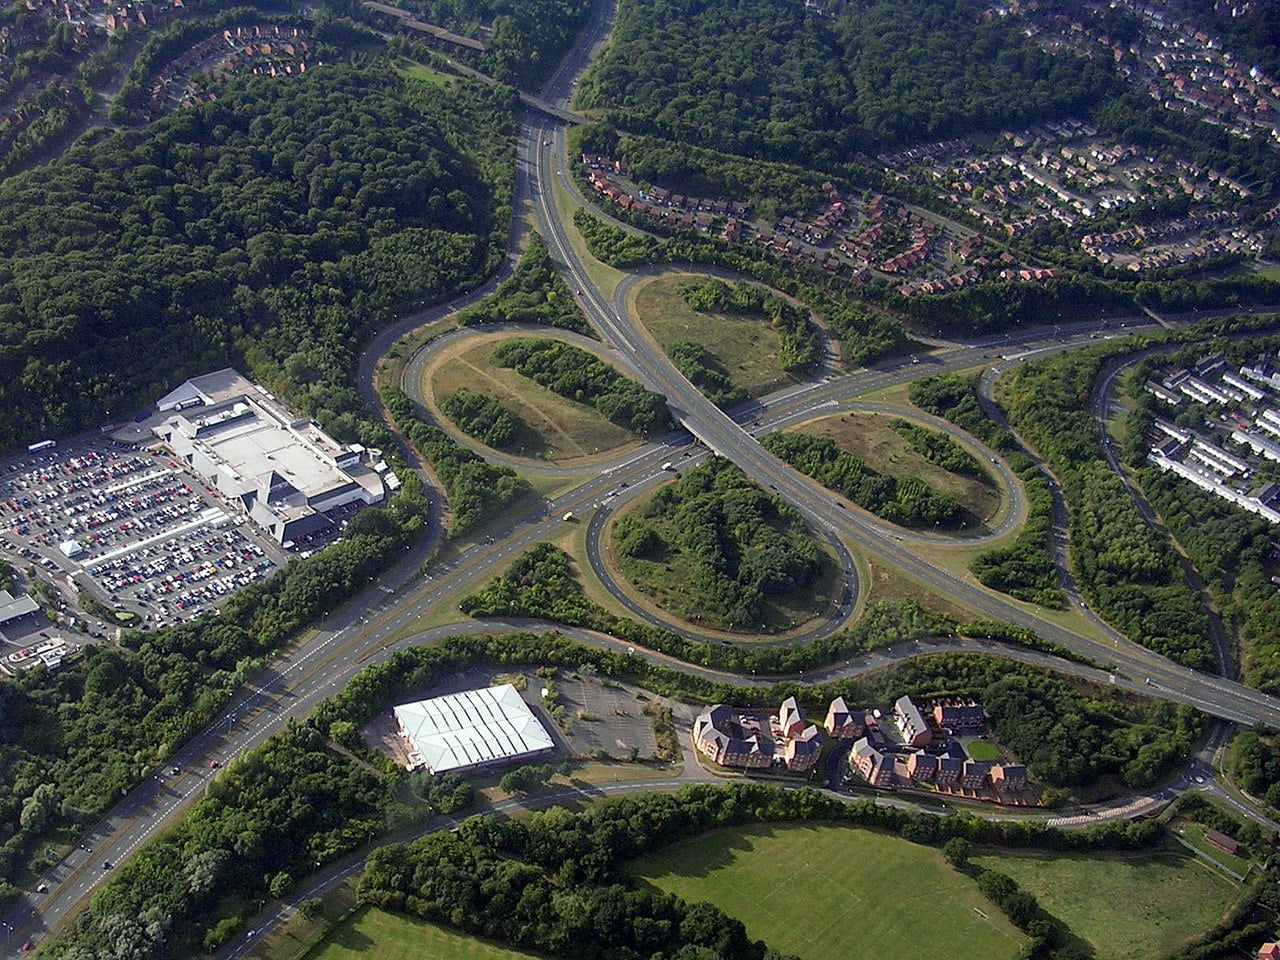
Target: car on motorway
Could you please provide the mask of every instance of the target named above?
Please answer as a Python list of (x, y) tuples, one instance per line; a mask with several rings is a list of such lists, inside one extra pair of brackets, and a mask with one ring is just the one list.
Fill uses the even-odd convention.
[(212, 769), (218, 769), (220, 766), (220, 762), (215, 759), (209, 761), (209, 767)]
[(170, 775), (176, 776), (181, 773), (181, 768), (177, 766), (172, 766), (169, 771)]
[(22, 945), (21, 949), (25, 952), (28, 952), (34, 949), (34, 942), (31, 940), (26, 940)]
[(108, 871), (112, 869), (112, 862), (109, 860), (104, 860), (102, 864), (102, 868), (104, 871)]

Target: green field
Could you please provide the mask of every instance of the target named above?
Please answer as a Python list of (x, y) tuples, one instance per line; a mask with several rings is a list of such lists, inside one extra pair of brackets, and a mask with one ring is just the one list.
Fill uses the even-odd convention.
[(1236, 874), (1243, 876), (1248, 872), (1250, 865), (1247, 859), (1229, 854), (1205, 839), (1205, 828), (1202, 824), (1176, 817), (1169, 825), (1172, 830), (1210, 859)]
[(807, 825), (718, 831), (638, 860), (629, 871), (659, 888), (693, 901), (710, 901), (744, 923), (749, 935), (784, 953), (794, 954), (804, 960), (914, 960), (932, 956), (958, 960), (1003, 960), (1014, 957), (1025, 937), (978, 891), (975, 882), (948, 866), (939, 851), (875, 832), (849, 827)]
[[(591, 407), (560, 396), (516, 372), (492, 362), (492, 354), (502, 342), (502, 338), (487, 338), (478, 343), (467, 341), (443, 352), (424, 371), (424, 397), (439, 398), (465, 387), (472, 392), (495, 398), (525, 425), (510, 445), (504, 448), (505, 453), (553, 462), (578, 459), (617, 450), (638, 442), (633, 434), (608, 420)], [(438, 410), (432, 409), (445, 422), (451, 423)]]
[(455, 933), (424, 921), (371, 908), (364, 908), (342, 924), (321, 943), (306, 954), (306, 960), (345, 960), (356, 957), (384, 960), (534, 960), (536, 955), (507, 949), (478, 939)]
[(781, 334), (762, 316), (696, 312), (686, 303), (677, 290), (681, 284), (707, 279), (706, 275), (675, 274), (658, 277), (637, 286), (634, 303), (637, 316), (654, 339), (664, 348), (674, 341), (687, 338), (696, 341), (717, 359), (735, 386), (744, 388), (751, 397), (761, 396), (795, 381), (781, 366)]
[(997, 760), (999, 756), (998, 750), (989, 742), (981, 740), (975, 740), (965, 744), (965, 749), (971, 759), (981, 762), (989, 762)]
[(455, 78), (451, 75), (435, 69), (427, 65), (406, 59), (401, 59), (397, 69), (403, 74), (411, 78), (425, 81), (439, 87), (445, 87)]
[(1188, 856), (1173, 853), (1139, 857), (1103, 856), (1088, 857), (988, 856), (974, 858), (976, 863), (1009, 874), (1038, 899), (1042, 907), (1066, 924), (1076, 936), (1089, 943), (1097, 960), (1152, 960), (1169, 955), (1217, 922), (1236, 896), (1240, 888), (1209, 867)]
[[(850, 413), (833, 415), (801, 424), (796, 430), (807, 435), (829, 439), (842, 449), (865, 461), (869, 467), (885, 475), (917, 477), (937, 491), (951, 495), (976, 522), (986, 524), (994, 520), (1002, 510), (1002, 494), (988, 475), (978, 478), (954, 474), (931, 462), (911, 448), (907, 439), (893, 430), (890, 424), (895, 417), (876, 413)], [(988, 455), (969, 450), (984, 463)]]

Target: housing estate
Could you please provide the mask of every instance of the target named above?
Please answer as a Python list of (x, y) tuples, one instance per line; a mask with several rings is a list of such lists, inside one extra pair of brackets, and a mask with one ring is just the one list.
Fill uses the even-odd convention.
[(695, 720), (692, 731), (693, 744), (697, 750), (719, 765), (749, 769), (767, 769), (779, 763), (791, 772), (804, 773), (812, 768), (820, 755), (822, 739), (818, 726), (807, 723), (795, 698), (790, 696), (780, 707), (777, 714), (763, 717), (751, 714), (740, 714), (727, 704), (717, 704), (704, 711)]
[[(981, 703), (968, 699), (946, 698), (935, 701), (923, 709), (907, 695), (894, 702), (891, 728), (886, 730), (878, 720), (862, 714), (865, 724), (859, 737), (853, 744), (848, 759), (850, 768), (871, 787), (888, 788), (931, 785), (940, 789), (991, 793), (1001, 798), (1022, 793), (1029, 785), (1026, 767), (1021, 764), (974, 759), (954, 736), (979, 734), (985, 726), (985, 714)], [(843, 716), (849, 713), (842, 700), (838, 712), (833, 702), (831, 712)], [(900, 741), (891, 738), (895, 728)]]

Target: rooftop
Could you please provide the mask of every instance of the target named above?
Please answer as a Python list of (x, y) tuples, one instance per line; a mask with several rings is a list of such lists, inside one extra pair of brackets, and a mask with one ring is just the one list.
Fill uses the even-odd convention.
[(396, 706), (393, 711), (402, 731), (427, 767), (434, 773), (462, 770), (489, 763), (546, 751), (554, 748), (554, 741), (513, 685), (504, 685), (467, 691)]

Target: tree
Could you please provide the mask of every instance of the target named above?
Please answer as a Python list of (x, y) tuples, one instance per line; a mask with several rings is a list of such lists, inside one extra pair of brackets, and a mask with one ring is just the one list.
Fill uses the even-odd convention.
[(308, 898), (300, 903), (298, 907), (298, 913), (305, 919), (311, 921), (319, 917), (323, 907), (323, 901), (319, 898)]
[(973, 847), (970, 841), (962, 837), (953, 837), (946, 842), (943, 847), (943, 853), (948, 862), (957, 869), (963, 870), (968, 866)]
[(272, 897), (279, 899), (286, 895), (294, 887), (294, 879), (287, 871), (280, 871), (271, 876), (268, 883), (268, 890)]

